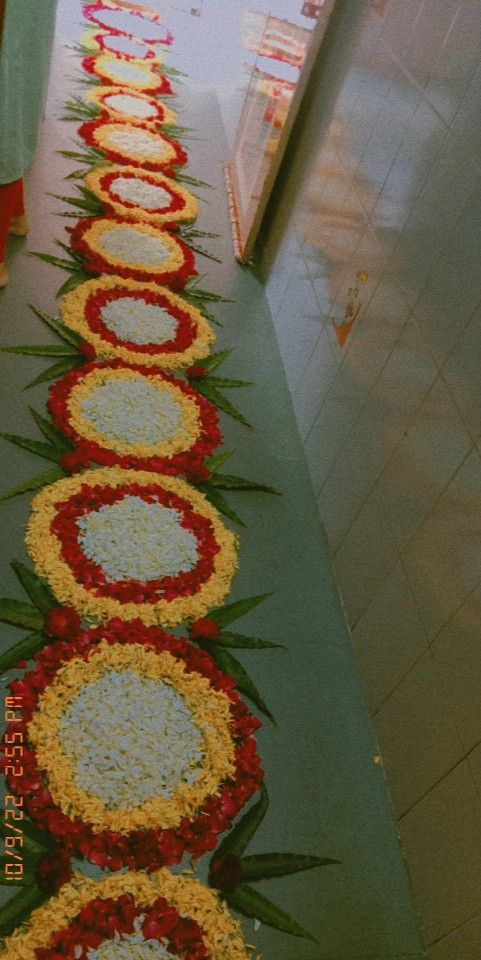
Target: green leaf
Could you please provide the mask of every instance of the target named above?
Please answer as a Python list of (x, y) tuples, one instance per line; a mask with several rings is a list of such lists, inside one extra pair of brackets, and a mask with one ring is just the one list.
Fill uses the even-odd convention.
[(231, 389), (252, 386), (253, 384), (252, 382), (243, 380), (236, 379), (222, 378), (213, 376), (208, 378), (217, 388)]
[(198, 489), (202, 491), (211, 504), (217, 508), (222, 514), (244, 528), (245, 524), (235, 511), (231, 508), (219, 490), (208, 482), (206, 483), (198, 484)]
[(57, 463), (61, 455), (59, 449), (54, 447), (49, 444), (12, 434), (8, 434), (0, 433), (0, 437), (39, 456)]
[(244, 616), (261, 603), (272, 595), (272, 593), (265, 593), (261, 595), (258, 595), (231, 603), (209, 613), (209, 618), (215, 621), (219, 627), (223, 627), (236, 620)]
[[(204, 181), (200, 180), (196, 178), (183, 173), (177, 173), (176, 179), (187, 184), (191, 186), (205, 188), (209, 189), (213, 189), (212, 185)], [(172, 134), (167, 134), (170, 136)]]
[[(85, 175), (85, 169), (78, 169), (73, 171), (65, 177), (65, 180), (77, 180), (82, 179)], [(73, 117), (71, 118), (62, 118), (65, 119), (69, 119), (76, 120), (78, 119)]]
[(211, 477), (210, 482), (215, 486), (221, 489), (243, 491), (254, 491), (267, 493), (277, 495), (282, 495), (276, 489), (267, 485), (248, 480), (244, 478), (232, 475), (216, 473)]
[(59, 320), (41, 311), (31, 304), (29, 306), (37, 317), (49, 328), (53, 331), (64, 341), (74, 346), (77, 346), (83, 342), (82, 337), (68, 328)]
[(43, 417), (33, 408), (30, 405), (28, 408), (35, 423), (41, 432), (51, 444), (57, 447), (61, 453), (65, 452), (72, 449), (72, 445), (56, 427), (47, 419)]
[(209, 644), (209, 652), (221, 670), (235, 679), (238, 690), (244, 694), (255, 706), (275, 724), (275, 719), (265, 703), (259, 692), (243, 666), (227, 649), (213, 644)]
[(225, 896), (226, 902), (233, 908), (245, 916), (254, 918), (267, 925), (297, 937), (301, 937), (317, 942), (314, 937), (310, 934), (291, 917), (254, 889), (246, 884), (242, 884), (232, 893)]
[(339, 861), (327, 858), (322, 858), (314, 856), (285, 853), (273, 853), (269, 854), (258, 854), (242, 858), (243, 872), (243, 879), (247, 881), (256, 881), (289, 875), (323, 866), (338, 864)]
[(56, 294), (56, 299), (60, 298), (81, 284), (93, 278), (83, 271), (78, 271), (74, 273), (61, 285)]
[(250, 841), (257, 831), (265, 816), (269, 806), (269, 797), (265, 784), (261, 788), (259, 800), (253, 805), (249, 809), (242, 817), (217, 848), (214, 859), (219, 859), (227, 855), (242, 856)]
[(222, 646), (244, 649), (286, 649), (284, 645), (247, 636), (230, 632), (222, 631), (215, 641)]
[(220, 264), (222, 263), (222, 260), (209, 252), (204, 248), (200, 246), (194, 244), (187, 238), (183, 235), (184, 243), (185, 241), (192, 251), (207, 258), (208, 259)]
[(65, 358), (50, 366), (27, 385), (24, 389), (28, 389), (61, 376), (68, 371), (73, 369), (78, 366), (83, 362), (80, 356), (77, 354), (76, 358), (69, 359)]
[(26, 602), (8, 598), (0, 598), (0, 621), (17, 627), (31, 629), (36, 631), (42, 629), (43, 625), (43, 617), (36, 608)]
[(0, 348), (1, 352), (16, 354), (36, 356), (57, 357), (78, 356), (78, 351), (73, 347), (66, 344), (65, 346), (54, 344), (55, 345), (48, 344), (44, 345), (24, 345), (4, 347)]
[(30, 599), (42, 614), (46, 614), (53, 607), (58, 605), (56, 599), (50, 589), (46, 584), (35, 572), (19, 561), (15, 560), (11, 561), (12, 568)]
[(45, 262), (70, 272), (76, 272), (77, 267), (74, 261), (70, 261), (51, 255), (39, 252), (29, 251), (29, 254)]
[(38, 829), (27, 817), (22, 822), (22, 828), (24, 833), (35, 846), (38, 850), (45, 851), (57, 849), (57, 843), (55, 842), (50, 834)]
[(8, 671), (15, 667), (20, 661), (32, 659), (35, 654), (44, 647), (46, 642), (41, 633), (35, 632), (26, 637), (0, 655), (0, 676), (2, 676)]
[(233, 353), (233, 349), (224, 349), (224, 350), (214, 353), (200, 361), (199, 365), (210, 371), (214, 370), (216, 368), (226, 359)]
[(43, 487), (65, 476), (65, 472), (60, 467), (56, 467), (36, 475), (13, 488), (0, 495), (0, 502), (32, 491)]
[(201, 393), (216, 406), (234, 419), (240, 422), (250, 430), (255, 430), (254, 426), (223, 396), (209, 380), (207, 376), (199, 379), (196, 384), (196, 388)]
[(25, 886), (0, 909), (0, 935), (3, 937), (9, 936), (34, 909), (39, 906), (47, 900), (49, 895), (41, 891), (36, 882), (33, 880)]
[(224, 451), (214, 455), (205, 461), (205, 465), (211, 472), (215, 472), (218, 468), (230, 459), (234, 453), (234, 449), (229, 451)]

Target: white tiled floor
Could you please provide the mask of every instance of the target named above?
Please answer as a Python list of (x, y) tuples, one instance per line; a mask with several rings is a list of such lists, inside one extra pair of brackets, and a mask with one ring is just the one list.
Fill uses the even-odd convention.
[[(429, 960), (478, 960), (481, 942), (479, 860), (481, 853), (481, 512), (481, 376), (481, 113), (481, 5), (475, 0), (389, 0), (381, 17), (368, 0), (354, 0), (342, 8), (336, 29), (350, 33), (350, 44), (326, 52), (316, 94), (299, 137), (298, 153), (308, 157), (297, 186), (287, 177), (286, 194), (298, 191), (294, 213), (282, 223), (283, 193), (277, 195), (276, 233), (281, 243), (267, 286), (313, 486), (332, 549), (337, 576), (387, 771), (418, 906), (423, 919)], [(334, 323), (342, 320), (359, 270), (369, 275), (359, 291), (360, 312), (343, 348), (336, 340)], [(332, 111), (323, 113), (331, 82), (339, 88)]]

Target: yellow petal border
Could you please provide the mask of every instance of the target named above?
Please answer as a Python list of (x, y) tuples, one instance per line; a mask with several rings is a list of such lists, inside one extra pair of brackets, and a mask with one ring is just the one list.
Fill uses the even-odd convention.
[[(112, 275), (86, 281), (64, 296), (60, 304), (60, 312), (62, 320), (67, 327), (80, 335), (87, 342), (93, 346), (98, 356), (129, 362), (171, 370), (189, 366), (202, 358), (206, 357), (216, 340), (216, 335), (208, 322), (197, 309), (168, 288), (149, 282), (140, 282)], [(182, 352), (157, 352), (152, 354), (111, 343), (91, 329), (85, 317), (86, 308), (89, 297), (99, 290), (112, 290), (113, 288), (136, 294), (145, 289), (170, 301), (173, 307), (184, 311), (196, 326), (197, 334), (192, 344)]]
[(47, 948), (53, 933), (68, 926), (88, 903), (96, 897), (117, 899), (123, 894), (131, 894), (139, 905), (150, 906), (160, 897), (164, 897), (181, 915), (189, 917), (196, 921), (203, 931), (204, 939), (212, 960), (249, 960), (239, 922), (233, 919), (226, 908), (210, 890), (193, 877), (185, 874), (175, 875), (164, 868), (150, 874), (135, 872), (114, 875), (97, 882), (76, 872), (73, 879), (45, 904), (32, 912), (27, 922), (6, 939), (3, 960), (35, 960), (35, 950), (40, 947)]
[[(238, 565), (237, 556), (238, 538), (223, 525), (216, 510), (207, 500), (202, 492), (180, 479), (149, 472), (108, 467), (59, 480), (40, 491), (33, 499), (26, 534), (26, 547), (38, 574), (47, 581), (60, 603), (73, 606), (81, 616), (93, 617), (101, 621), (120, 616), (125, 620), (139, 618), (147, 625), (157, 624), (171, 626), (203, 617), (209, 609), (220, 605), (227, 595)], [(56, 515), (56, 504), (77, 494), (83, 485), (118, 487), (128, 483), (160, 485), (188, 501), (193, 509), (212, 523), (215, 538), (220, 548), (213, 560), (214, 570), (210, 578), (192, 596), (178, 596), (170, 602), (160, 598), (156, 603), (121, 602), (108, 597), (97, 597), (76, 580), (74, 574), (61, 555), (61, 542), (51, 531), (51, 525)]]
[[(167, 651), (159, 653), (139, 644), (112, 644), (102, 641), (87, 661), (77, 657), (63, 665), (39, 699), (37, 708), (28, 726), (29, 739), (35, 748), (39, 767), (47, 778), (47, 786), (56, 805), (69, 817), (79, 817), (96, 831), (111, 830), (125, 834), (150, 828), (165, 829), (177, 827), (183, 818), (193, 815), (199, 810), (207, 798), (215, 794), (220, 783), (234, 773), (235, 750), (230, 731), (231, 717), (228, 697), (223, 692), (214, 690), (208, 679), (197, 673), (187, 671), (182, 662)], [(199, 748), (203, 758), (201, 771), (192, 786), (182, 782), (169, 799), (156, 795), (137, 807), (108, 809), (100, 798), (87, 792), (79, 785), (75, 768), (59, 737), (60, 722), (65, 711), (85, 686), (99, 679), (109, 670), (119, 672), (129, 668), (141, 677), (163, 682), (179, 692), (191, 712), (194, 724), (202, 735)]]

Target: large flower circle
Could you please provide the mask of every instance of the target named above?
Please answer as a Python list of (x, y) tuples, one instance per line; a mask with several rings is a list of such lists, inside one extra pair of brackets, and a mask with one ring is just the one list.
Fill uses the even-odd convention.
[(106, 158), (116, 163), (127, 163), (148, 170), (171, 170), (187, 163), (187, 154), (179, 144), (159, 132), (155, 132), (147, 125), (140, 123), (131, 124), (121, 121), (99, 119), (82, 124), (78, 132), (88, 144), (103, 153)]
[(105, 960), (112, 955), (133, 960), (159, 958), (190, 960), (248, 960), (239, 923), (232, 919), (226, 908), (213, 893), (189, 875), (174, 875), (166, 869), (149, 874), (143, 872), (119, 874), (95, 881), (78, 874), (51, 899), (32, 913), (27, 921), (6, 940), (3, 955), (6, 960), (56, 960), (59, 956), (68, 960)]
[(148, 173), (134, 166), (110, 165), (94, 169), (85, 175), (84, 180), (87, 187), (100, 201), (108, 213), (130, 220), (141, 221), (168, 228), (175, 228), (180, 222), (192, 222), (198, 217), (198, 201), (188, 190), (166, 175), (159, 173)]
[(96, 53), (100, 52), (109, 54), (122, 59), (131, 60), (148, 60), (152, 62), (159, 62), (156, 50), (142, 41), (131, 39), (126, 35), (106, 30), (99, 31), (94, 28), (87, 32), (82, 38), (82, 45), (89, 48)]
[(48, 404), (55, 426), (74, 443), (79, 461), (84, 467), (94, 463), (132, 467), (174, 475), (181, 474), (196, 478), (205, 460), (222, 441), (216, 409), (188, 383), (172, 378), (157, 368), (150, 369), (140, 366), (127, 366), (121, 360), (110, 363), (91, 363), (69, 372), (51, 387)]
[(71, 247), (83, 255), (86, 271), (96, 274), (111, 273), (129, 278), (166, 283), (181, 290), (189, 278), (196, 274), (194, 255), (191, 249), (178, 237), (166, 230), (141, 222), (130, 223), (114, 217), (86, 218), (79, 221), (71, 232)]
[(131, 363), (170, 369), (190, 366), (207, 355), (215, 339), (215, 333), (199, 311), (176, 294), (166, 288), (113, 276), (107, 276), (81, 284), (62, 298), (60, 309), (63, 322), (92, 346), (97, 354), (102, 357), (122, 360)]
[(208, 609), (219, 605), (228, 593), (237, 565), (237, 537), (222, 524), (217, 512), (200, 492), (182, 480), (153, 473), (111, 467), (56, 481), (35, 496), (26, 536), (27, 548), (39, 575), (46, 579), (60, 602), (75, 608), (79, 614), (103, 619), (118, 616), (128, 619), (140, 618), (144, 623), (172, 625), (204, 616)]
[(103, 54), (99, 56), (92, 56), (84, 58), (82, 65), (86, 72), (98, 77), (104, 83), (121, 85), (152, 94), (172, 94), (172, 88), (167, 78), (156, 72), (141, 60), (125, 61), (109, 54)]
[(23, 775), (9, 778), (11, 789), (24, 799), (25, 809), (40, 828), (48, 830), (71, 850), (103, 868), (150, 868), (179, 863), (186, 852), (197, 859), (217, 845), (219, 835), (231, 826), (233, 819), (262, 783), (263, 776), (253, 734), (260, 726), (235, 691), (235, 681), (219, 671), (210, 656), (183, 639), (168, 635), (157, 628), (114, 620), (102, 628), (80, 632), (70, 643), (58, 642), (36, 655), (34, 669), (10, 686), (13, 691), (22, 691), (24, 707), (22, 722), (13, 721), (8, 732), (21, 731), (25, 741)]
[(102, 113), (123, 121), (148, 124), (153, 129), (160, 125), (174, 126), (177, 120), (176, 115), (173, 111), (155, 98), (146, 94), (125, 87), (114, 85), (100, 85), (88, 89), (85, 95), (85, 99), (99, 108)]
[(124, 35), (132, 39), (140, 40), (146, 43), (162, 43), (168, 45), (172, 44), (173, 36), (162, 26), (160, 16), (153, 11), (148, 13), (145, 7), (142, 11), (131, 10), (125, 11), (117, 9), (108, 9), (101, 3), (94, 3), (83, 6), (83, 13), (86, 19), (100, 27), (115, 33)]

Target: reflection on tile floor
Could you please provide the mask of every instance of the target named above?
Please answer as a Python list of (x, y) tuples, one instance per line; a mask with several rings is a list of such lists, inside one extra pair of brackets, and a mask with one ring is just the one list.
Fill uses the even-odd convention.
[(331, 545), (337, 575), (392, 790), (430, 960), (478, 960), (481, 941), (481, 507), (480, 269), (481, 237), (481, 10), (478, 0), (396, 0), (374, 4), (354, 0), (337, 19), (337, 30), (351, 36), (344, 53), (338, 43), (327, 52), (284, 192), (278, 195), (273, 229), (267, 247), (271, 261), (267, 289), (311, 479)]

